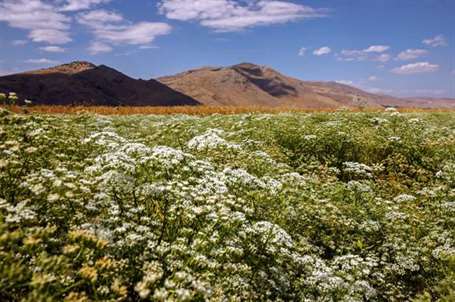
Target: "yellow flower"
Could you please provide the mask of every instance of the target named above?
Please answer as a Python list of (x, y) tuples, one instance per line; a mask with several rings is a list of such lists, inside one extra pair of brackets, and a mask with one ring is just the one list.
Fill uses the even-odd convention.
[(118, 296), (125, 297), (128, 293), (127, 287), (121, 284), (121, 282), (117, 279), (116, 278), (114, 282), (111, 286), (112, 291), (118, 295)]
[(35, 273), (32, 278), (31, 283), (31, 285), (38, 288), (42, 288), (43, 287), (47, 284), (52, 282), (56, 280), (56, 278), (55, 276), (51, 274), (41, 273)]
[(4, 168), (7, 167), (8, 163), (8, 161), (1, 159), (0, 162), (0, 168)]
[(80, 293), (72, 292), (65, 297), (64, 301), (67, 302), (86, 302), (90, 301), (88, 297), (86, 296), (85, 292)]
[(76, 252), (80, 249), (80, 246), (76, 244), (71, 244), (73, 245), (65, 245), (63, 248), (63, 253), (66, 254), (72, 254)]
[(103, 258), (98, 259), (95, 264), (95, 266), (101, 269), (108, 269), (113, 268), (114, 264), (114, 263), (111, 259), (107, 257), (103, 257)]
[(96, 269), (94, 267), (88, 266), (83, 266), (79, 271), (80, 275), (84, 278), (88, 280), (93, 283), (96, 282), (98, 274)]
[(41, 238), (38, 238), (34, 236), (30, 236), (26, 238), (23, 241), (24, 245), (29, 246), (33, 246), (38, 244), (42, 241)]
[(95, 243), (97, 248), (103, 248), (108, 244), (107, 240), (97, 238), (96, 235), (86, 230), (73, 230), (68, 233), (68, 236), (70, 240), (75, 241), (81, 240), (83, 241), (87, 241)]

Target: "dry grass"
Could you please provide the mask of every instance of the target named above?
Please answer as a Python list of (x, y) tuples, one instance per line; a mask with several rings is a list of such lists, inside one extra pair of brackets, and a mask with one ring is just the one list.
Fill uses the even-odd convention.
[[(205, 115), (220, 114), (225, 115), (247, 113), (271, 113), (294, 112), (333, 112), (337, 109), (309, 109), (282, 107), (268, 107), (258, 106), (254, 107), (204, 106), (188, 106), (166, 107), (146, 106), (148, 107), (132, 107), (128, 106), (120, 107), (98, 106), (60, 106), (39, 105), (26, 108), (16, 106), (8, 106), (8, 109), (18, 113), (33, 113), (56, 114), (73, 114), (94, 113), (102, 115), (169, 115), (176, 114), (199, 115)], [(398, 111), (405, 112), (453, 112), (455, 109), (431, 109), (409, 108), (402, 108)], [(383, 110), (374, 108), (369, 109), (349, 108), (347, 110), (354, 112), (366, 111), (371, 112), (378, 112)]]
[[(176, 114), (199, 115), (204, 115), (221, 114), (225, 115), (247, 113), (269, 113), (292, 112), (310, 112), (316, 110), (276, 107), (241, 107), (227, 106), (223, 107), (219, 106), (190, 106), (160, 107), (154, 106), (136, 107), (124, 106), (120, 107), (98, 106), (44, 106), (38, 105), (36, 106), (28, 107), (27, 111), (31, 113), (60, 114), (71, 114), (94, 113), (104, 115), (169, 115)], [(17, 113), (25, 111), (20, 107), (17, 106), (8, 108)], [(327, 112), (334, 111), (333, 109), (322, 109), (317, 111)]]

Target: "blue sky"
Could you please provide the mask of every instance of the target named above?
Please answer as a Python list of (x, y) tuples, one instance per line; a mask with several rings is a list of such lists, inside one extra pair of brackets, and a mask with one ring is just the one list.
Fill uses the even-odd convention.
[(232, 65), (242, 62), (250, 62), (273, 67), (285, 74), (306, 80), (340, 81), (372, 92), (403, 96), (455, 97), (455, 1), (450, 0), (219, 0), (0, 0), (0, 75), (45, 67), (76, 60), (85, 60), (113, 67), (131, 76), (146, 79), (175, 73), (202, 66)]

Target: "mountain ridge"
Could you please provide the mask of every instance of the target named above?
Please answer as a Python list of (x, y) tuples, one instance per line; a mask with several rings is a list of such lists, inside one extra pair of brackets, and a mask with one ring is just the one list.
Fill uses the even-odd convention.
[(198, 101), (167, 86), (155, 80), (146, 81), (132, 78), (116, 70), (105, 65), (97, 66), (89, 62), (77, 61), (48, 68), (0, 77), (0, 92), (16, 92), (20, 100), (29, 99), (35, 104), (52, 105), (78, 105), (133, 106), (167, 106), (190, 105), (200, 105)]
[[(342, 106), (355, 106), (351, 101), (354, 95), (335, 99), (324, 93), (322, 86), (330, 84), (313, 82), (322, 88), (316, 91), (300, 80), (284, 75), (270, 67), (257, 65), (250, 63), (242, 63), (226, 67), (196, 69), (173, 76), (162, 77), (158, 80), (178, 91), (183, 92), (197, 99), (205, 105), (222, 105), (231, 104), (239, 106), (259, 105), (268, 106), (280, 106), (306, 108), (336, 108)], [(368, 106), (377, 107), (377, 103), (369, 102)], [(356, 89), (350, 87), (351, 91)]]
[(246, 107), (255, 106), (301, 108), (306, 109), (332, 109), (342, 107), (382, 107), (455, 108), (455, 99), (445, 98), (401, 98), (385, 95), (369, 93), (358, 88), (337, 82), (307, 81), (288, 76), (270, 67), (246, 62), (230, 66), (207, 66), (189, 70), (173, 75), (148, 80), (134, 79), (106, 65), (98, 65), (85, 61), (74, 61), (67, 64), (0, 77), (0, 92), (16, 92), (21, 100), (30, 99), (35, 104), (58, 105), (153, 106), (201, 105), (218, 106), (237, 106)]
[(425, 101), (429, 98), (413, 100), (391, 96), (371, 93), (358, 88), (337, 82), (305, 81), (285, 75), (267, 66), (247, 62), (225, 67), (215, 67), (194, 69), (171, 76), (162, 77), (157, 79), (176, 90), (196, 98), (205, 105), (221, 105), (232, 104), (238, 106), (260, 105), (293, 107), (311, 109), (334, 108), (345, 106), (388, 107), (386, 106), (405, 107), (436, 108), (441, 104), (441, 108), (455, 108), (455, 100), (441, 100)]

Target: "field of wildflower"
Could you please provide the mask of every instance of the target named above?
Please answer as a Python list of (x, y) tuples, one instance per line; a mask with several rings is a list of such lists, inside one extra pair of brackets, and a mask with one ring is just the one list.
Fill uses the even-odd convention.
[(0, 113), (0, 301), (341, 301), (455, 301), (455, 114), (450, 112), (431, 113), (365, 112), (250, 114), (198, 116), (180, 115), (133, 115), (129, 116), (18, 114), (2, 109)]

